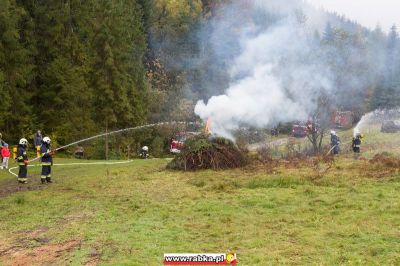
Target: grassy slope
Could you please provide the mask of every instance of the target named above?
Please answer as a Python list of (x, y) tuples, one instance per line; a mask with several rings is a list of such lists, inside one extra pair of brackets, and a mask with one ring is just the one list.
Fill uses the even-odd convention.
[[(311, 171), (307, 168), (291, 169), (278, 168), (269, 173), (265, 169), (188, 173), (165, 171), (166, 160), (138, 160), (128, 165), (75, 167), (57, 167), (54, 172), (56, 183), (42, 190), (13, 194), (0, 200), (0, 240), (9, 245), (20, 242), (27, 231), (46, 228), (42, 235), (55, 244), (74, 239), (82, 240), (81, 248), (71, 251), (70, 260), (73, 265), (80, 265), (86, 261), (95, 248), (100, 255), (102, 265), (160, 265), (163, 252), (237, 252), (241, 265), (296, 264), (400, 264), (400, 177), (398, 172), (384, 178), (376, 179), (363, 176), (365, 162), (342, 158), (328, 175), (321, 180), (313, 183), (307, 178)], [(26, 248), (32, 248), (39, 244), (31, 240)], [(39, 182), (37, 169), (31, 169), (31, 173), (36, 173), (35, 182)], [(3, 171), (0, 182), (10, 178)]]
[[(364, 137), (362, 143), (362, 153), (363, 157), (370, 159), (376, 154), (387, 151), (392, 154), (398, 156), (400, 155), (400, 133), (380, 133), (380, 127), (375, 126), (363, 132)], [(353, 135), (353, 129), (347, 129), (345, 130), (337, 130), (339, 136), (341, 140), (341, 146), (340, 144), (341, 153), (352, 153), (351, 146)], [(311, 150), (312, 146), (310, 141), (306, 138), (290, 138), (287, 142), (291, 142), (295, 150), (301, 151), (307, 148)], [(285, 144), (272, 147), (271, 152), (274, 157), (281, 157), (287, 153), (287, 144)], [(329, 146), (330, 138), (328, 131), (323, 140), (323, 146)], [(286, 135), (282, 135), (278, 138), (273, 136), (272, 141), (284, 140), (288, 138)], [(257, 148), (253, 148), (254, 152)]]

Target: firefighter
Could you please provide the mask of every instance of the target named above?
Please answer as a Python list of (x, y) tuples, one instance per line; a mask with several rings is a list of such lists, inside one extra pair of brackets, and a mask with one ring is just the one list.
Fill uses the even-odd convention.
[(330, 138), (331, 150), (332, 150), (334, 155), (335, 155), (339, 154), (340, 148), (340, 139), (337, 135), (335, 131), (331, 131), (330, 133), (331, 139)]
[(49, 137), (48, 138), (47, 136), (43, 138), (42, 143), (40, 147), (40, 152), (42, 168), (41, 177), (41, 183), (43, 184), (48, 183), (52, 183), (51, 178), (51, 167), (53, 164), (53, 153), (50, 149), (50, 145), (51, 141)]
[(358, 155), (359, 154), (360, 154), (361, 143), (362, 141), (361, 142), (362, 137), (360, 133), (358, 131), (353, 138), (352, 143), (352, 148), (354, 153)]
[(33, 137), (35, 149), (36, 149), (37, 157), (40, 157), (41, 156), (40, 149), (42, 142), (43, 138), (42, 137), (41, 131), (39, 130), (38, 129), (37, 133), (35, 133), (34, 137)]
[(17, 150), (17, 162), (19, 166), (18, 181), (18, 182), (23, 184), (27, 184), (27, 172), (28, 162), (27, 149), (28, 143), (27, 139), (23, 138), (21, 140), (20, 138), (19, 144)]
[(140, 157), (143, 159), (147, 159), (149, 156), (149, 152), (148, 154), (149, 149), (148, 146), (143, 146), (140, 151)]

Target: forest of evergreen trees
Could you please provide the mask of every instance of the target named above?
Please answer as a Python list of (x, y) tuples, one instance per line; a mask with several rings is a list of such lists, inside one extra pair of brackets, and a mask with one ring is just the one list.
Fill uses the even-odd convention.
[[(207, 29), (220, 7), (227, 4), (230, 0), (126, 0), (114, 1), (92, 0), (0, 0), (0, 130), (7, 139), (14, 141), (23, 136), (31, 136), (38, 128), (56, 138), (59, 143), (66, 143), (91, 134), (151, 122), (170, 120), (193, 120), (193, 105), (199, 99), (204, 99), (225, 89), (229, 81), (225, 62), (216, 56), (207, 48), (213, 40), (207, 37)], [(336, 80), (343, 98), (338, 108), (349, 109), (355, 106), (346, 106), (346, 99), (352, 98), (352, 86), (363, 86), (362, 104), (355, 111), (363, 112), (379, 108), (397, 106), (400, 100), (400, 48), (399, 37), (395, 25), (388, 34), (378, 27), (372, 32), (335, 14), (328, 14), (330, 21), (323, 30), (315, 32), (315, 37), (321, 46), (327, 46), (334, 57), (342, 58), (340, 65), (331, 66), (345, 78)], [(355, 85), (344, 82), (351, 76), (365, 76), (365, 83)], [(369, 60), (359, 60), (348, 56), (348, 49), (357, 50), (357, 55)], [(279, 16), (271, 15), (270, 20), (278, 20)], [(370, 68), (378, 69), (372, 77)]]

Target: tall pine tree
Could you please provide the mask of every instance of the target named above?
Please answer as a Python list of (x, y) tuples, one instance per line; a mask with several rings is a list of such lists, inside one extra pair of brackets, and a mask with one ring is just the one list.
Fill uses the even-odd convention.
[(22, 31), (20, 27), (23, 23), (23, 19), (26, 15), (25, 9), (19, 7), (14, 0), (0, 0), (0, 84), (1, 110), (0, 126), (4, 129), (6, 139), (15, 140), (27, 134), (32, 126), (31, 113), (32, 109), (29, 103), (31, 96), (30, 84), (33, 77), (33, 71), (34, 69), (32, 60), (33, 49), (26, 45), (21, 35)]

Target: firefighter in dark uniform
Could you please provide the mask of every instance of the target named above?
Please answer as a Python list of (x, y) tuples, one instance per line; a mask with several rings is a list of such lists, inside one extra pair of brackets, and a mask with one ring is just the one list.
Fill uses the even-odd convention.
[(18, 181), (19, 183), (26, 184), (27, 182), (27, 170), (28, 164), (27, 147), (28, 143), (27, 139), (23, 138), (21, 140), (20, 138), (19, 144), (17, 150), (17, 162), (19, 166)]
[(140, 151), (140, 157), (143, 159), (147, 159), (149, 156), (149, 152), (148, 154), (149, 149), (148, 146), (143, 146)]
[(335, 131), (331, 131), (330, 133), (331, 139), (330, 141), (331, 149), (332, 150), (334, 155), (335, 155), (339, 154), (340, 148), (340, 139), (337, 135)]
[(357, 133), (354, 138), (353, 136), (352, 144), (352, 148), (354, 153), (358, 154), (360, 153), (361, 143), (361, 139), (362, 137), (360, 133)]
[(42, 184), (48, 183), (52, 183), (51, 178), (51, 167), (53, 164), (53, 153), (50, 149), (50, 145), (51, 141), (49, 137), (44, 137), (41, 144), (40, 148), (41, 162), (42, 166), (41, 179)]

